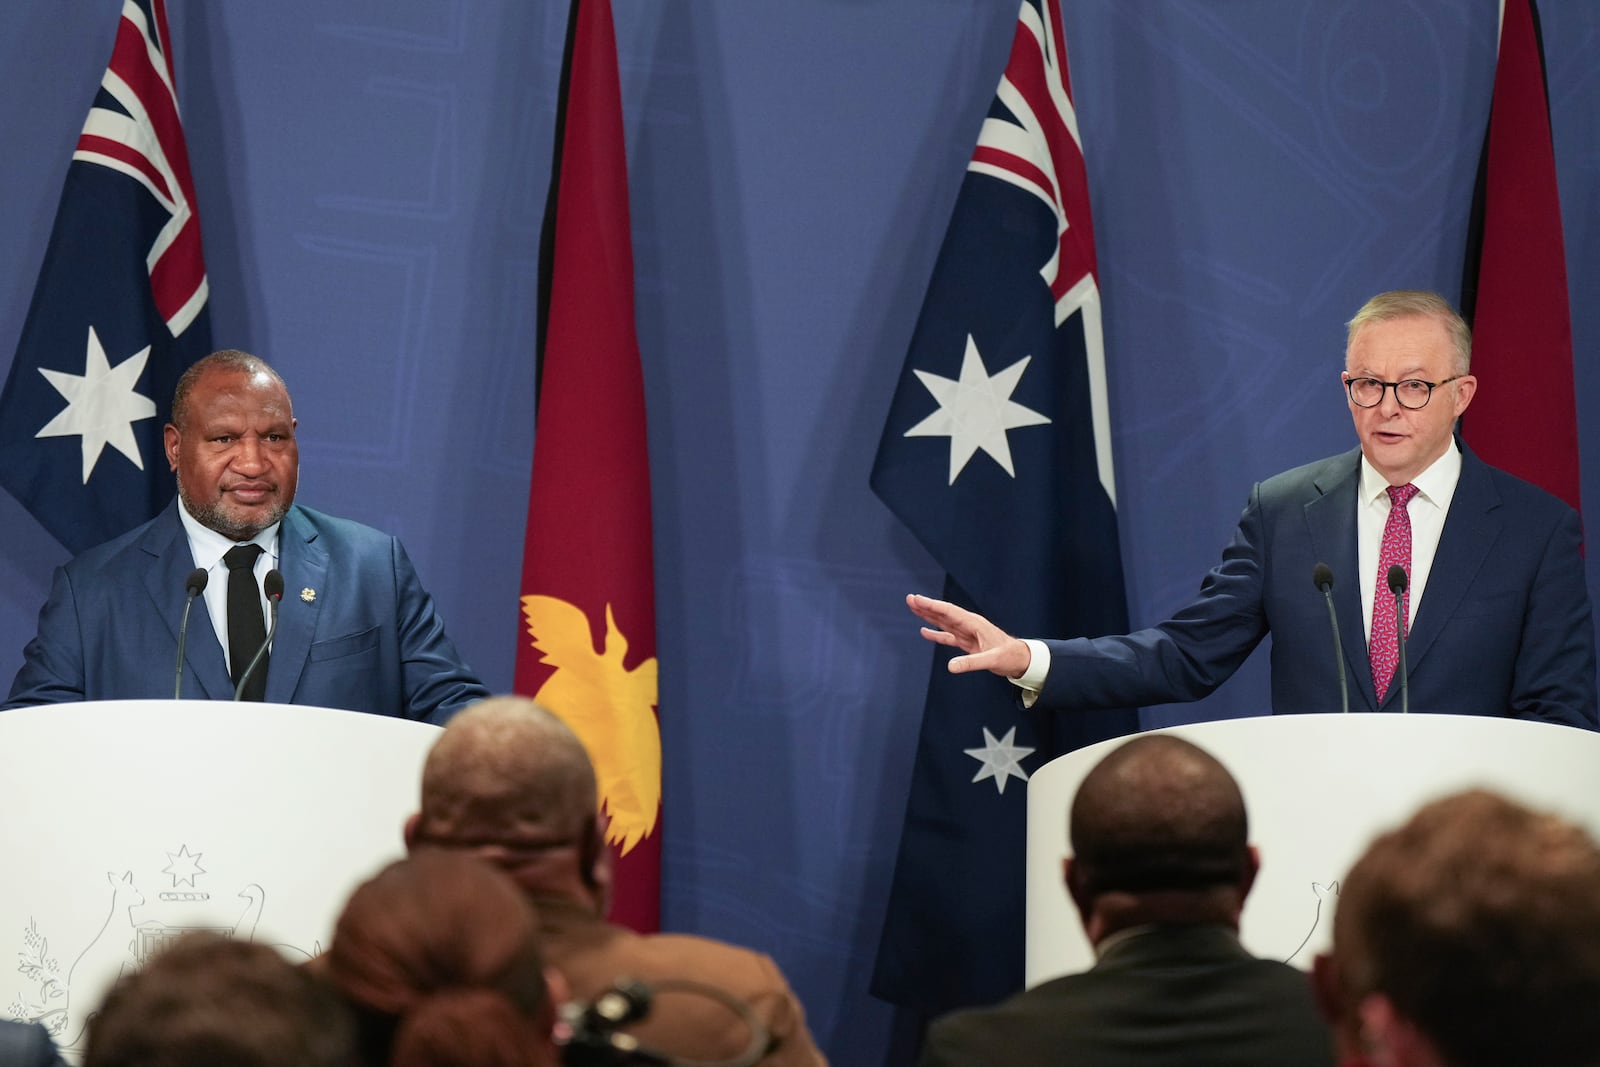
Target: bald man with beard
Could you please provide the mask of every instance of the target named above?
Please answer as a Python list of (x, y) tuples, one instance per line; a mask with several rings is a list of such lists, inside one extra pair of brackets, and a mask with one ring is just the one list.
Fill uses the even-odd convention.
[[(438, 847), (470, 851), (509, 872), (538, 909), (544, 958), (565, 977), (576, 1000), (590, 1001), (624, 976), (652, 985), (686, 980), (713, 986), (748, 1005), (771, 1036), (762, 1065), (781, 1067), (826, 1064), (805, 1024), (802, 1007), (772, 959), (762, 954), (706, 938), (669, 934), (643, 935), (606, 921), (612, 876), (591, 761), (578, 737), (551, 713), (525, 697), (497, 697), (472, 705), (452, 719), (428, 755), (423, 774), (420, 810), (406, 822), (407, 848)], [(649, 1016), (627, 1030), (645, 1047), (681, 1059), (716, 1061), (734, 1058), (751, 1045), (751, 1032), (731, 1009), (708, 997), (660, 992)]]
[(1172, 735), (1143, 735), (1115, 749), (1088, 773), (1074, 799), (1069, 821), (1073, 856), (1064, 863), (1065, 882), (1098, 961), (1089, 971), (1053, 979), (992, 1008), (958, 1012), (933, 1024), (924, 1053), (924, 1067), (964, 1065), (1092, 1064), (1096, 1067), (1328, 1067), (1333, 1061), (1331, 1036), (1318, 1016), (1308, 977), (1286, 964), (1252, 957), (1237, 940), (1241, 910), (1259, 867), (1258, 851), (1250, 845), (1243, 797), (1230, 773), (1207, 752)]

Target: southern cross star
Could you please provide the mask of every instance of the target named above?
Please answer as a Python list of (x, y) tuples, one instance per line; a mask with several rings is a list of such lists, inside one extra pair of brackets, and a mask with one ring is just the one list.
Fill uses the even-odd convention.
[(134, 390), (151, 350), (149, 345), (112, 368), (93, 326), (89, 327), (84, 375), (77, 375), (41, 367), (39, 371), (69, 403), (36, 434), (37, 438), (81, 435), (83, 481), (86, 485), (103, 450), (109, 444), (143, 471), (144, 467), (131, 423), (156, 416), (155, 402)]
[(987, 728), (983, 728), (985, 743), (984, 747), (965, 749), (965, 753), (979, 762), (981, 766), (972, 781), (975, 783), (993, 777), (999, 793), (1003, 794), (1008, 778), (1015, 777), (1023, 781), (1028, 781), (1028, 774), (1020, 767), (1020, 761), (1033, 753), (1036, 749), (1014, 745), (1015, 729), (1014, 725), (1001, 740), (997, 740)]
[(948, 436), (950, 440), (949, 485), (953, 483), (979, 448), (988, 454), (1012, 477), (1016, 478), (1006, 431), (1015, 428), (1049, 423), (1051, 419), (1010, 399), (1030, 361), (1031, 355), (990, 376), (972, 337), (968, 336), (959, 379), (951, 379), (920, 370), (914, 372), (940, 405), (936, 411), (905, 432), (904, 436)]

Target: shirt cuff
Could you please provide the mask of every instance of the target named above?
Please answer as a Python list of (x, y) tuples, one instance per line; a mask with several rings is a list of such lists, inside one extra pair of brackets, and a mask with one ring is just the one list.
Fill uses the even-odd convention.
[(1041, 691), (1050, 666), (1050, 656), (1049, 649), (1042, 640), (1025, 639), (1024, 643), (1028, 646), (1031, 656), (1030, 664), (1021, 676), (1009, 680), (1023, 691), (1022, 699), (1024, 707), (1031, 707)]

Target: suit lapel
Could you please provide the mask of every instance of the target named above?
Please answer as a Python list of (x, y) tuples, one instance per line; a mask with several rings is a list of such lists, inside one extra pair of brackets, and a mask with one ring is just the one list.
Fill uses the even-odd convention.
[(1376, 706), (1363, 623), (1357, 542), (1357, 498), (1359, 482), (1359, 449), (1346, 455), (1335, 469), (1313, 483), (1318, 495), (1305, 505), (1304, 511), (1315, 556), (1328, 564), (1335, 577), (1333, 597), (1336, 608), (1347, 676), (1351, 680), (1352, 707), (1357, 711), (1364, 700), (1368, 711)]
[(1486, 465), (1462, 444), (1462, 469), (1421, 599), (1418, 605), (1406, 645), (1408, 665), (1412, 670), (1419, 664), (1448, 621), (1454, 616), (1469, 586), (1479, 571), (1504, 521), (1500, 511), (1500, 501)]
[[(144, 569), (144, 583), (155, 613), (167, 627), (175, 647), (182, 620), (185, 598), (185, 581), (195, 565), (189, 543), (177, 514), (177, 504), (176, 499), (139, 540), (138, 547), (152, 557), (152, 565)], [(199, 682), (201, 692), (185, 691), (187, 697), (223, 700), (232, 699), (233, 688), (220, 645), (203, 598), (197, 597), (190, 614), (185, 646), (185, 664)]]
[[(306, 520), (298, 507), (291, 507), (283, 519), (279, 537), (279, 569), (285, 580), (285, 594), (279, 608), (278, 627), (273, 641), (264, 700), (274, 703), (290, 703), (306, 665), (311, 644), (315, 635), (323, 601), (315, 593), (325, 588), (328, 560), (327, 553), (318, 542), (318, 531)], [(306, 599), (306, 590), (310, 591), (311, 599)]]

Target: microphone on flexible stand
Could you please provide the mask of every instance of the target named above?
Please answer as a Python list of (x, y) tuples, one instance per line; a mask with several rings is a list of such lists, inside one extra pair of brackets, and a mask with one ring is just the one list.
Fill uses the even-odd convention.
[(186, 599), (178, 634), (174, 689), (174, 701), (181, 697), (182, 674), (185, 655), (186, 634), (193, 602), (204, 590), (208, 583), (208, 572), (202, 568), (195, 568), (186, 579)]
[(1397, 672), (1400, 688), (1402, 713), (1408, 713), (1409, 707), (1407, 656), (1406, 652), (1407, 634), (1406, 620), (1404, 616), (1403, 598), (1408, 584), (1408, 577), (1404, 568), (1397, 564), (1389, 567), (1386, 575), (1388, 587), (1394, 596), (1395, 606), (1397, 649), (1398, 653)]
[(233, 699), (240, 702), (252, 675), (262, 663), (266, 656), (278, 623), (278, 608), (284, 592), (285, 585), (283, 577), (277, 569), (272, 569), (263, 577), (263, 589), (269, 605), (270, 616), (268, 629), (262, 644), (240, 676)]
[(1313, 580), (1316, 587), (1324, 596), (1328, 610), (1332, 635), (1336, 669), (1339, 679), (1342, 713), (1348, 714), (1349, 709), (1348, 685), (1345, 673), (1341, 638), (1332, 595), (1333, 575), (1327, 564), (1318, 561), (1313, 568)]

